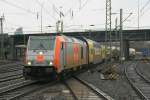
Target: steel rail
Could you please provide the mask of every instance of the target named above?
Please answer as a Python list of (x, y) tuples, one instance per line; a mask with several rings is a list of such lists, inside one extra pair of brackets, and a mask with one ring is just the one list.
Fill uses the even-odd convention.
[(23, 75), (21, 74), (17, 74), (19, 75), (8, 76), (10, 77), (0, 79), (0, 82), (4, 82), (13, 80), (23, 78)]
[(93, 85), (79, 78), (74, 76), (74, 79), (78, 80), (78, 81), (89, 88), (96, 93), (99, 97), (104, 99), (105, 100), (115, 100), (107, 94), (102, 91)]
[(23, 64), (19, 62), (10, 62), (12, 63), (8, 63), (6, 64), (0, 65), (0, 67), (10, 66), (17, 65), (22, 65), (23, 67)]
[(31, 81), (29, 80), (25, 81), (27, 80), (14, 84), (3, 87), (0, 88), (0, 95), (4, 93), (18, 88), (28, 85), (35, 83), (37, 82), (35, 81)]
[[(11, 97), (8, 98), (8, 100), (15, 100), (21, 97), (26, 96), (28, 94), (32, 93), (32, 92), (39, 91), (43, 89), (47, 89), (47, 87), (51, 86), (56, 85), (56, 84), (58, 81), (54, 81), (54, 82), (46, 83), (41, 85), (41, 84), (38, 84), (38, 82), (34, 84), (31, 85), (30, 83), (30, 84), (24, 87), (20, 87), (22, 91), (19, 91), (19, 93), (18, 94), (12, 95)], [(32, 87), (30, 89), (28, 89), (29, 87)], [(23, 88), (25, 88), (25, 90), (22, 90)], [(26, 88), (28, 88), (26, 89)], [(17, 90), (17, 89), (16, 90)]]
[(22, 70), (20, 70), (18, 71), (8, 72), (0, 74), (0, 80), (4, 79), (15, 76), (20, 75), (23, 73)]
[[(136, 92), (140, 97), (142, 100), (148, 100), (148, 99), (137, 86), (133, 83), (128, 74), (127, 69), (129, 67), (131, 67), (132, 63), (128, 66), (126, 66), (124, 72), (125, 70), (125, 75), (129, 83)], [(136, 67), (138, 63), (135, 63), (134, 67), (135, 66)]]
[(78, 100), (78, 98), (71, 88), (66, 81), (63, 81), (64, 84), (69, 90), (74, 99), (74, 100)]
[(138, 67), (135, 68), (135, 69), (138, 75), (142, 77), (143, 79), (149, 83), (150, 83), (150, 80), (146, 77), (139, 71)]

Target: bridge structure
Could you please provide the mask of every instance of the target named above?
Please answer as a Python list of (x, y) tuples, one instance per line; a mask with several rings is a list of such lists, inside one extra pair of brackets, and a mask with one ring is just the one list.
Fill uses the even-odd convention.
[[(150, 41), (150, 29), (143, 29), (141, 30), (123, 30), (123, 40), (134, 41), (141, 41), (145, 40), (146, 41)], [(92, 31), (82, 32), (67, 32), (61, 33), (61, 34), (69, 36), (77, 37), (81, 37), (81, 36), (89, 38), (98, 42), (104, 42), (105, 40), (105, 31), (94, 31), (90, 30)], [(19, 43), (23, 43), (24, 41), (23, 41), (25, 37), (25, 41), (27, 40), (30, 35), (61, 35), (58, 33), (37, 33), (35, 34), (34, 34), (13, 35), (12, 36), (16, 42), (16, 44)], [(116, 31), (112, 31), (112, 41), (119, 41), (120, 39), (119, 31), (115, 32)]]
[[(34, 35), (36, 36), (41, 35), (47, 35), (45, 36), (54, 35), (61, 35), (61, 34), (69, 36), (78, 37), (76, 38), (80, 37), (84, 37), (94, 40), (98, 42), (105, 42), (105, 31), (94, 31), (90, 30), (92, 31), (82, 32), (65, 32), (60, 34), (58, 33), (42, 33), (30, 34), (14, 35), (7, 35), (8, 37), (9, 38), (4, 40), (8, 40), (6, 41), (9, 42), (9, 46), (6, 48), (10, 47), (10, 51), (11, 57), (9, 58), (16, 58), (16, 55), (18, 48), (26, 48), (22, 45), (26, 45), (27, 41), (29, 36)], [(128, 59), (129, 55), (130, 40), (131, 41), (150, 41), (150, 29), (142, 29), (138, 30), (123, 30), (123, 45), (125, 58)], [(115, 32), (116, 31), (112, 31), (112, 41), (118, 41), (119, 43), (120, 39), (120, 36), (119, 31)], [(0, 34), (0, 38), (2, 37)], [(110, 41), (108, 40), (107, 40), (108, 42)], [(6, 38), (6, 36), (4, 37)]]

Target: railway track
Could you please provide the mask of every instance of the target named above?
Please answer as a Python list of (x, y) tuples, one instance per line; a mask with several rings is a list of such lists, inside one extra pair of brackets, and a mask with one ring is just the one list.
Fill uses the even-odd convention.
[(0, 91), (0, 99), (9, 100), (23, 99), (27, 100), (32, 98), (33, 96), (34, 98), (34, 94), (36, 94), (35, 97), (36, 95), (36, 100), (37, 100), (38, 97), (40, 94), (40, 99), (38, 99), (39, 100), (41, 100), (41, 98), (50, 98), (47, 100), (60, 100), (56, 98), (61, 98), (61, 96), (59, 95), (58, 96), (54, 94), (62, 94), (65, 98), (68, 98), (66, 99), (62, 99), (65, 100), (75, 100), (77, 99), (73, 99), (73, 98), (70, 92), (66, 92), (69, 91), (70, 91), (66, 86), (61, 83), (63, 82), (53, 81), (53, 82), (45, 83), (35, 82), (31, 83), (33, 82), (29, 83), (31, 82), (28, 83), (28, 82), (24, 84), (25, 85), (19, 84), (22, 85), (13, 89), (7, 90), (9, 91), (4, 91), (2, 94)]
[(0, 82), (2, 82), (12, 80), (23, 77), (22, 72), (22, 70), (20, 70), (18, 71), (8, 72), (0, 74)]
[(33, 88), (33, 84), (37, 83), (35, 82), (37, 81), (23, 80), (25, 81), (21, 81), (14, 84), (7, 85), (3, 87), (0, 87), (0, 99), (5, 100), (12, 100), (23, 95), (28, 92), (32, 90), (30, 89), (34, 89), (32, 88), (30, 87), (29, 89), (28, 87), (26, 91), (23, 89), (29, 86), (32, 86)]
[(139, 70), (138, 71), (137, 67), (139, 63), (137, 62), (135, 63), (133, 63), (128, 66), (126, 66), (125, 71), (126, 76), (129, 82), (138, 95), (133, 98), (136, 100), (150, 100), (150, 82), (145, 76), (141, 74)]
[(10, 63), (12, 63), (12, 61), (0, 61), (0, 66), (3, 65)]
[(22, 75), (22, 68), (20, 63), (8, 63), (10, 64), (5, 64), (0, 66), (0, 99), (5, 100), (14, 100), (21, 97), (31, 93), (35, 91), (39, 91), (41, 89), (46, 88), (55, 82), (52, 82), (48, 84), (42, 84), (36, 81), (24, 80), (23, 76)]
[[(45, 98), (49, 100), (115, 100), (113, 99), (109, 96), (103, 92), (96, 88), (92, 85), (82, 80), (75, 78), (70, 78), (63, 81), (59, 82), (52, 85), (47, 86), (47, 88), (42, 90), (37, 90), (41, 92), (37, 93), (34, 94), (40, 96), (40, 99), (41, 100), (42, 97), (45, 100)], [(36, 95), (35, 98), (29, 98), (34, 95), (30, 95), (32, 96), (26, 96), (26, 98), (31, 99), (36, 99), (39, 100)]]
[(66, 88), (67, 86), (72, 95), (74, 99), (75, 100), (115, 100), (112, 98), (108, 95), (97, 88), (91, 84), (86, 82), (87, 81), (82, 80), (77, 77), (75, 77), (65, 82)]
[[(34, 81), (26, 81), (22, 82), (12, 85), (1, 88), (0, 89), (0, 99), (5, 100), (14, 100), (22, 98), (22, 97), (28, 99), (26, 98), (30, 98), (30, 95), (34, 94), (34, 92), (38, 91), (40, 95), (41, 94), (44, 94), (41, 96), (45, 97), (47, 95), (46, 99), (47, 98), (57, 100), (57, 98), (60, 98), (62, 94), (65, 98), (64, 100), (113, 100), (112, 98), (98, 89), (96, 88), (92, 85), (84, 81), (77, 78), (72, 78), (65, 81), (65, 84), (61, 82), (55, 81), (48, 83), (41, 83)], [(55, 95), (55, 94), (59, 94), (60, 95)]]
[(21, 74), (13, 76), (12, 76), (5, 78), (0, 79), (0, 84), (6, 82), (4, 83), (11, 81), (19, 79), (22, 79), (23, 77), (23, 75)]
[(7, 64), (0, 66), (0, 87), (2, 83), (3, 85), (5, 81), (5, 84), (9, 83), (8, 84), (10, 83), (8, 82), (15, 80), (23, 78), (22, 72), (23, 74), (22, 69), (20, 63), (15, 63), (11, 64)]
[[(21, 97), (34, 92), (34, 91), (38, 91), (43, 88), (46, 88), (52, 86), (53, 82), (51, 83), (45, 84), (41, 84), (36, 81), (32, 81), (26, 80), (23, 79), (21, 73), (23, 72), (16, 70), (18, 71), (13, 70), (7, 73), (1, 73), (0, 76), (0, 99), (14, 100)], [(63, 92), (68, 95), (66, 96), (72, 99), (68, 99), (71, 100), (105, 100), (113, 100), (112, 98), (98, 89), (92, 85), (84, 81), (79, 79), (76, 77), (77, 78), (73, 78), (73, 80), (69, 81), (72, 84), (74, 84), (75, 87), (72, 87), (72, 85), (70, 85), (71, 84), (67, 82), (65, 85), (67, 90), (70, 92), (66, 93), (68, 91), (61, 91)], [(8, 65), (4, 65), (1, 67), (10, 67), (12, 66), (12, 64), (6, 64)], [(16, 65), (20, 66), (20, 64), (13, 64), (13, 65), (14, 67)], [(79, 89), (78, 87), (79, 85)]]
[(9, 63), (11, 64), (0, 65), (0, 73), (11, 72), (19, 70), (22, 70), (23, 66), (21, 63)]
[(21, 64), (21, 62), (17, 62), (9, 61), (10, 62), (1, 63), (0, 61), (0, 68), (5, 66), (9, 66), (19, 64)]

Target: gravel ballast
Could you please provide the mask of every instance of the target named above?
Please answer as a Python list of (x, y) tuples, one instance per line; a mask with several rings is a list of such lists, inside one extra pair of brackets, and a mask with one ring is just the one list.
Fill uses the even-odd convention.
[[(134, 90), (132, 88), (128, 82), (128, 81), (125, 76), (124, 71), (124, 67), (128, 65), (129, 65), (130, 62), (126, 62), (122, 65), (118, 64), (115, 65), (117, 65), (116, 70), (119, 76), (118, 79), (114, 80), (103, 80), (101, 79), (99, 69), (101, 69), (104, 65), (102, 64), (100, 65), (96, 68), (94, 68), (89, 71), (87, 71), (78, 75), (79, 78), (84, 80), (92, 84), (96, 87), (98, 88), (109, 95), (110, 96), (116, 100), (137, 100), (134, 98), (136, 98), (135, 94), (136, 94)], [(23, 98), (21, 100), (51, 100), (50, 97), (51, 99), (51, 97), (48, 91), (40, 92), (39, 90), (39, 93), (35, 93), (34, 95), (34, 93)], [(62, 95), (58, 93), (53, 97), (56, 97), (55, 100), (67, 100), (64, 95)], [(57, 89), (61, 89), (61, 87), (57, 87)], [(51, 90), (50, 88), (47, 90)]]
[(118, 79), (114, 80), (102, 80), (100, 76), (100, 72), (98, 72), (99, 68), (101, 68), (103, 65), (98, 66), (95, 70), (94, 68), (94, 71), (91, 71), (94, 73), (92, 73), (89, 71), (79, 75), (80, 78), (94, 85), (98, 88), (102, 90), (102, 91), (106, 93), (116, 100), (134, 100), (134, 96), (135, 92), (134, 91), (128, 82), (125, 76), (124, 72), (124, 68), (127, 64), (128, 66), (128, 63), (126, 63), (122, 65), (117, 65), (117, 72), (119, 75)]
[(150, 78), (150, 73), (149, 75), (150, 71), (150, 63), (148, 62), (143, 62), (139, 63), (139, 65), (137, 67), (141, 74), (142, 74), (148, 78), (149, 80)]

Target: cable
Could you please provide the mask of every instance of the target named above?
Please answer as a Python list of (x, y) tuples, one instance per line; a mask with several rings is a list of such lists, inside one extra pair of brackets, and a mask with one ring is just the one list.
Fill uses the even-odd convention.
[[(140, 20), (145, 13), (144, 9), (147, 7), (150, 2), (150, 0), (148, 0), (145, 4), (141, 9), (140, 11), (141, 13), (139, 16), (139, 18)], [(137, 18), (132, 18), (133, 20), (132, 21), (134, 25), (136, 21), (137, 23)], [(148, 8), (148, 10), (149, 10), (149, 9)], [(137, 27), (136, 26), (136, 28), (137, 28)]]
[[(89, 0), (85, 0), (87, 1), (82, 5), (81, 4), (81, 0), (79, 0), (80, 8), (78, 12), (79, 13), (80, 13), (82, 9), (86, 6)], [(73, 11), (72, 12), (72, 17), (69, 22), (72, 20), (73, 20), (74, 17), (77, 16), (77, 14), (75, 15)]]
[[(86, 6), (89, 0), (85, 0), (87, 1), (82, 5), (81, 4), (81, 0), (78, 2), (80, 2), (80, 6), (81, 6), (79, 10), (79, 12)], [(75, 14), (74, 16), (76, 16)]]
[(12, 6), (20, 9), (32, 14), (36, 14), (36, 13), (28, 9), (22, 7), (13, 3), (9, 2), (6, 0), (0, 0), (0, 1)]
[(150, 0), (148, 0), (145, 5), (141, 8), (140, 12), (141, 12), (147, 7), (150, 2)]
[[(149, 5), (150, 1), (150, 0), (148, 0), (145, 5), (141, 8), (140, 12), (141, 12), (140, 18), (146, 13), (144, 12), (148, 12), (143, 10)], [(149, 9), (148, 8), (148, 10), (149, 10)]]
[(145, 15), (145, 13), (146, 11), (147, 13), (149, 9), (145, 9), (145, 12), (144, 12), (139, 16), (141, 17)]
[(48, 3), (47, 4), (50, 5), (49, 3), (51, 3), (52, 5), (53, 12), (54, 10), (58, 15), (59, 17), (60, 15), (60, 11), (56, 8), (54, 4), (56, 3), (52, 2), (52, 0), (50, 1), (51, 0), (46, 0)]
[(59, 12), (58, 9), (54, 6), (56, 5), (53, 5), (53, 9), (59, 16)]
[[(134, 29), (138, 27), (130, 26), (124, 26), (124, 28), (130, 28)], [(144, 29), (148, 28), (148, 30), (150, 26), (140, 26), (140, 28), (146, 28)]]
[(123, 21), (124, 22), (134, 13), (130, 13)]
[(87, 1), (83, 4), (83, 7), (82, 4), (80, 10), (82, 10), (87, 4), (89, 0), (85, 0)]
[(45, 12), (48, 13), (49, 16), (55, 20), (57, 20), (54, 16), (50, 15), (50, 12), (38, 1), (40, 0), (35, 0), (37, 3), (38, 4), (42, 7), (42, 10), (43, 8)]
[(18, 27), (22, 25), (15, 24), (7, 20), (6, 22), (8, 23), (5, 25), (12, 25)]
[(26, 12), (5, 12), (5, 15), (24, 15), (22, 16), (26, 15)]

